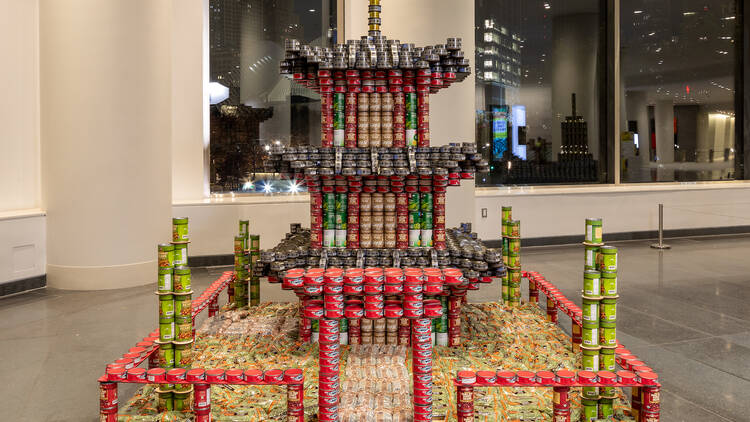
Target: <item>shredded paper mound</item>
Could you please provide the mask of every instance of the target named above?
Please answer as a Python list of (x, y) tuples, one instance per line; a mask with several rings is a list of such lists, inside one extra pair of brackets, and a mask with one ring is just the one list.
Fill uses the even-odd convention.
[[(436, 421), (456, 421), (456, 399), (452, 379), (458, 370), (538, 370), (580, 369), (580, 361), (570, 349), (570, 338), (555, 325), (546, 321), (541, 310), (532, 304), (510, 309), (498, 303), (466, 304), (462, 308), (462, 345), (454, 348), (436, 346), (433, 367), (433, 414)], [(233, 369), (271, 369), (302, 368), (305, 376), (305, 421), (317, 421), (318, 351), (316, 344), (302, 344), (298, 337), (299, 309), (296, 303), (262, 303), (248, 310), (229, 310), (207, 320), (196, 332), (194, 367)], [(342, 422), (367, 421), (401, 422), (411, 421), (411, 357), (407, 347), (393, 345), (342, 346), (341, 361), (342, 380), (340, 414)], [(286, 421), (286, 386), (222, 386), (211, 386), (212, 421)], [(552, 388), (511, 388), (475, 388), (475, 421), (552, 421)], [(154, 385), (144, 385), (120, 410), (119, 421), (192, 421), (192, 414), (177, 412), (157, 413), (157, 396)], [(613, 421), (634, 421), (626, 413), (630, 405), (618, 388)], [(580, 388), (571, 390), (571, 420), (581, 420)]]

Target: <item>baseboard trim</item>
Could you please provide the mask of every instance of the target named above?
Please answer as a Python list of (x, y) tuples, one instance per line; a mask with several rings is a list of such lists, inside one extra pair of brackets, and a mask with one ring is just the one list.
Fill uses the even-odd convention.
[(190, 267), (198, 267), (219, 266), (234, 265), (234, 254), (224, 254), (222, 255), (214, 255), (192, 256), (188, 257), (188, 263)]
[(0, 298), (18, 294), (46, 287), (47, 285), (46, 274), (8, 282), (0, 284)]
[[(741, 226), (714, 227), (664, 230), (664, 238), (708, 236), (739, 234), (750, 234), (750, 225), (745, 225)], [(548, 246), (557, 245), (580, 244), (583, 240), (583, 235), (564, 235), (562, 236), (556, 236), (529, 238), (522, 238), (522, 246)], [(659, 233), (655, 230), (650, 231), (643, 231), (612, 233), (605, 233), (605, 241), (613, 242), (615, 241), (644, 240), (657, 239)], [(489, 247), (498, 248), (503, 243), (499, 239), (483, 241)]]

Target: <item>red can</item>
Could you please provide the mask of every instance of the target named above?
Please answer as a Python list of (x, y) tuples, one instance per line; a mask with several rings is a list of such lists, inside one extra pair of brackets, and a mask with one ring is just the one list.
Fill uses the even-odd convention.
[(497, 371), (497, 383), (500, 385), (511, 385), (516, 383), (517, 379), (516, 373), (512, 371)]
[(322, 351), (336, 351), (340, 350), (340, 345), (337, 341), (332, 343), (323, 343), (319, 344), (319, 350)]
[(282, 382), (283, 380), (283, 374), (282, 370), (276, 369), (272, 369), (274, 370), (269, 370), (264, 372), (264, 378), (265, 382), (274, 384), (278, 384)]
[(339, 333), (337, 332), (338, 333), (328, 334), (319, 334), (319, 342), (323, 344), (328, 343), (339, 343)]
[(264, 375), (262, 371), (255, 369), (249, 369), (244, 372), (244, 376), (245, 380), (249, 383), (256, 384), (260, 384), (264, 382)]
[(142, 368), (133, 368), (127, 371), (127, 377), (128, 381), (137, 382), (146, 381), (146, 369)]
[(364, 314), (365, 318), (370, 319), (376, 319), (383, 318), (384, 316), (384, 310), (382, 309), (365, 309), (365, 313)]
[(152, 368), (147, 371), (146, 378), (149, 382), (154, 383), (164, 383), (166, 376), (166, 370), (162, 368)]
[(114, 409), (116, 414), (118, 404), (117, 383), (111, 382), (100, 383), (100, 409), (107, 410)]
[(186, 380), (186, 370), (182, 368), (175, 368), (167, 371), (166, 376), (166, 383), (180, 383)]
[(226, 382), (233, 384), (240, 383), (244, 382), (244, 374), (243, 370), (239, 369), (230, 369), (225, 371)]
[(403, 292), (403, 285), (401, 284), (393, 284), (385, 283), (383, 291), (385, 295), (401, 295)]
[(423, 285), (421, 284), (404, 284), (403, 287), (403, 293), (408, 296), (421, 294), (424, 290)]

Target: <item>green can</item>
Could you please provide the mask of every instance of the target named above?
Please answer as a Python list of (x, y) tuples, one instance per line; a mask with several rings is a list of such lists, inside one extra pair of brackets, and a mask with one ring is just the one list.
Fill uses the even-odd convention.
[(174, 268), (174, 287), (173, 291), (176, 293), (188, 293), (192, 291), (191, 284), (191, 272), (190, 267), (180, 266)]
[(235, 270), (243, 270), (247, 269), (247, 265), (249, 264), (249, 256), (242, 252), (243, 253), (235, 254), (234, 259), (234, 264)]
[(421, 216), (419, 212), (417, 211), (414, 212), (410, 211), (409, 214), (409, 229), (414, 230), (420, 230), (421, 228)]
[(508, 206), (502, 206), (501, 209), (501, 220), (503, 223), (508, 222), (512, 220), (512, 207)]
[(239, 220), (239, 232), (240, 236), (247, 237), (249, 234), (249, 220)]
[(185, 242), (189, 241), (188, 228), (188, 217), (179, 217), (177, 218), (173, 218), (172, 222), (173, 240), (175, 242)]
[[(583, 396), (592, 398), (582, 398), (582, 421), (587, 422), (595, 422), (598, 418), (598, 401), (595, 399), (598, 398), (598, 394), (591, 394), (591, 391), (588, 391), (588, 395), (586, 390), (597, 389), (594, 387), (583, 387)], [(592, 395), (597, 397), (591, 397)]]
[(260, 284), (258, 278), (251, 278), (249, 288), (249, 297), (251, 306), (255, 306), (259, 304), (260, 300)]
[(322, 204), (322, 210), (324, 214), (324, 221), (325, 219), (325, 215), (334, 215), (336, 207), (336, 197), (334, 193), (323, 193)]
[(184, 388), (189, 390), (193, 387), (189, 384), (179, 384), (175, 386), (176, 390), (173, 394), (173, 401), (174, 411), (186, 411), (191, 410), (190, 395), (190, 391), (182, 391), (177, 388)]
[(334, 130), (345, 130), (345, 93), (336, 92), (334, 94), (333, 101), (334, 121), (333, 119)]
[(340, 193), (340, 192), (335, 194), (335, 209), (336, 213), (342, 213), (346, 214), (348, 201), (347, 203), (347, 193)]
[(183, 342), (192, 341), (193, 337), (192, 333), (193, 327), (192, 320), (188, 319), (187, 321), (175, 322), (174, 325), (175, 328), (174, 339), (175, 342)]
[(421, 211), (427, 211), (432, 212), (433, 208), (433, 194), (429, 192), (424, 192), (420, 194), (420, 207)]
[(508, 249), (510, 254), (518, 254), (520, 253), (521, 245), (521, 239), (519, 238), (508, 238)]
[(421, 213), (421, 229), (432, 230), (433, 228), (433, 213), (430, 211), (424, 211), (422, 212)]
[(159, 323), (165, 323), (174, 322), (175, 312), (174, 296), (171, 294), (159, 294)]
[(600, 286), (601, 272), (594, 270), (585, 270), (584, 273), (584, 286), (583, 293), (584, 297), (589, 297), (598, 298), (601, 292), (601, 284)]
[(615, 387), (600, 387), (599, 391), (600, 395), (600, 398), (612, 398), (616, 397)]
[(584, 325), (582, 328), (582, 346), (591, 347), (597, 347), (599, 344), (599, 327), (588, 327)]
[(249, 249), (252, 251), (260, 251), (260, 236), (257, 234), (251, 234), (248, 236), (249, 240)]
[(617, 248), (612, 246), (602, 246), (601, 249), (601, 263), (600, 267), (601, 271), (616, 272), (617, 270)]
[(602, 244), (602, 218), (586, 218), (585, 237), (585, 242), (591, 244)]
[(508, 259), (507, 264), (509, 267), (513, 267), (517, 268), (521, 266), (521, 259), (520, 254), (515, 253), (515, 254), (511, 252), (508, 256)]
[(598, 270), (600, 267), (599, 263), (600, 261), (600, 247), (596, 246), (590, 246), (586, 245), (585, 248), (585, 259), (584, 270)]
[(509, 279), (509, 283), (512, 284), (520, 284), (521, 282), (521, 277), (522, 273), (520, 269), (515, 268), (513, 269), (508, 269)]
[(235, 279), (238, 280), (244, 280), (248, 278), (250, 273), (249, 271), (242, 269), (244, 270), (236, 270), (235, 273)]
[(599, 370), (600, 364), (600, 352), (598, 349), (594, 349), (582, 348), (582, 369), (595, 372)]
[(583, 298), (582, 301), (582, 318), (584, 324), (593, 325), (599, 325), (599, 314), (600, 316), (599, 308), (600, 304), (599, 300)]
[(188, 244), (175, 244), (174, 247), (174, 261), (173, 259), (174, 266), (188, 266)]
[(614, 372), (616, 368), (615, 353), (615, 348), (602, 348), (599, 352), (599, 370), (604, 370)]
[(502, 276), (502, 290), (501, 290), (503, 302), (507, 303), (509, 300), (509, 278), (507, 272), (506, 273), (506, 274)]
[[(162, 391), (163, 392), (169, 392), (171, 393), (174, 387), (174, 385), (172, 384), (159, 384), (159, 385), (158, 389)], [(167, 368), (161, 368), (168, 371), (170, 369), (174, 369), (171, 367)]]
[(345, 209), (342, 213), (337, 210), (335, 214), (335, 224), (334, 226), (335, 230), (346, 230), (347, 228), (347, 213)]
[(183, 320), (192, 318), (192, 294), (174, 294), (174, 310), (175, 320), (183, 321)]
[(417, 101), (417, 97), (416, 93), (408, 92), (405, 95), (405, 110), (406, 114), (405, 119), (405, 125), (406, 129), (416, 130), (418, 129), (417, 108), (418, 110)]
[(239, 235), (234, 237), (234, 251), (235, 255), (241, 254), (245, 253), (243, 252), (248, 249), (248, 238), (244, 235)]
[(601, 346), (616, 347), (616, 325), (612, 323), (600, 323), (599, 332), (599, 342)]
[(175, 352), (173, 344), (168, 342), (163, 343), (159, 343), (158, 356), (159, 366), (163, 368), (170, 368), (174, 367), (175, 361)]
[(448, 296), (439, 296), (439, 301), (440, 299), (442, 309), (442, 313), (440, 317), (436, 318), (437, 324), (437, 333), (448, 333)]
[(601, 272), (601, 296), (608, 297), (617, 296), (617, 272)]
[(170, 268), (174, 266), (174, 245), (170, 244), (158, 244), (158, 264), (160, 268)]
[(243, 298), (247, 297), (248, 293), (248, 286), (247, 282), (243, 281), (239, 281), (234, 283), (234, 291), (235, 297), (239, 297)]
[(319, 324), (317, 319), (313, 319), (312, 321), (311, 319), (311, 331), (316, 333), (319, 332)]
[(158, 293), (171, 293), (173, 289), (173, 267), (160, 267), (158, 271)]
[(160, 323), (159, 326), (159, 337), (160, 341), (165, 342), (170, 342), (174, 340), (174, 336), (175, 324), (173, 320), (172, 322)]
[(617, 299), (606, 298), (601, 300), (600, 307), (600, 318), (599, 316), (600, 323), (615, 323), (617, 318), (616, 313), (616, 309)]
[[(606, 419), (612, 417), (614, 414), (613, 399), (609, 398), (600, 398), (598, 404), (599, 405), (598, 412), (598, 419)], [(612, 388), (611, 386), (607, 388)]]
[(174, 344), (174, 366), (180, 368), (184, 368), (186, 369), (191, 367), (193, 360), (193, 349), (192, 351), (193, 344), (192, 342), (185, 344)]
[(349, 323), (347, 318), (346, 318), (341, 318), (339, 321), (339, 332), (342, 333), (347, 333), (348, 335)]
[(158, 392), (158, 412), (169, 411), (174, 411), (173, 400), (173, 392)]
[(520, 221), (518, 220), (513, 220), (508, 223), (507, 230), (507, 236), (510, 237), (520, 237)]

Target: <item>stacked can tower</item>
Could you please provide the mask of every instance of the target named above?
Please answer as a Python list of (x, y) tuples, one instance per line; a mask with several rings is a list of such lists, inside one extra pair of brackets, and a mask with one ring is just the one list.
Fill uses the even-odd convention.
[[(260, 267), (260, 237), (256, 234), (248, 234), (249, 246), (249, 293), (249, 306), (257, 306), (260, 302), (260, 274), (261, 276)], [(247, 220), (242, 221), (246, 222)]]
[[(158, 365), (165, 372), (178, 368), (189, 369), (192, 362), (192, 346), (194, 335), (192, 317), (192, 302), (191, 271), (186, 265), (178, 264), (175, 251), (180, 250), (180, 260), (187, 264), (187, 250), (186, 246), (189, 241), (187, 218), (173, 218), (173, 238), (171, 244), (162, 244), (158, 246), (158, 259), (159, 269), (158, 274), (157, 293), (159, 300), (159, 338)], [(192, 386), (187, 384), (160, 384), (157, 389), (158, 399), (158, 406), (161, 411), (175, 410), (182, 411), (191, 409), (191, 400)]]
[[(585, 255), (582, 306), (582, 316), (583, 322), (581, 336), (582, 369), (596, 371), (600, 370), (615, 371), (616, 326), (617, 275), (617, 249), (603, 244), (602, 218), (587, 218), (585, 226), (585, 237), (584, 241)], [(614, 387), (583, 387), (582, 392), (583, 416), (588, 420), (605, 419), (613, 415)], [(578, 333), (574, 332), (572, 336), (576, 337)]]
[(522, 272), (521, 268), (520, 247), (521, 243), (520, 234), (520, 221), (512, 219), (512, 207), (501, 207), (503, 238), (503, 261), (507, 268), (506, 276), (502, 280), (502, 297), (504, 302), (510, 306), (516, 306), (520, 305), (521, 291), (521, 276)]
[(235, 281), (232, 287), (231, 301), (239, 308), (247, 306), (257, 306), (260, 300), (260, 242), (259, 235), (249, 234), (249, 220), (239, 220), (239, 233), (234, 239), (234, 249)]

